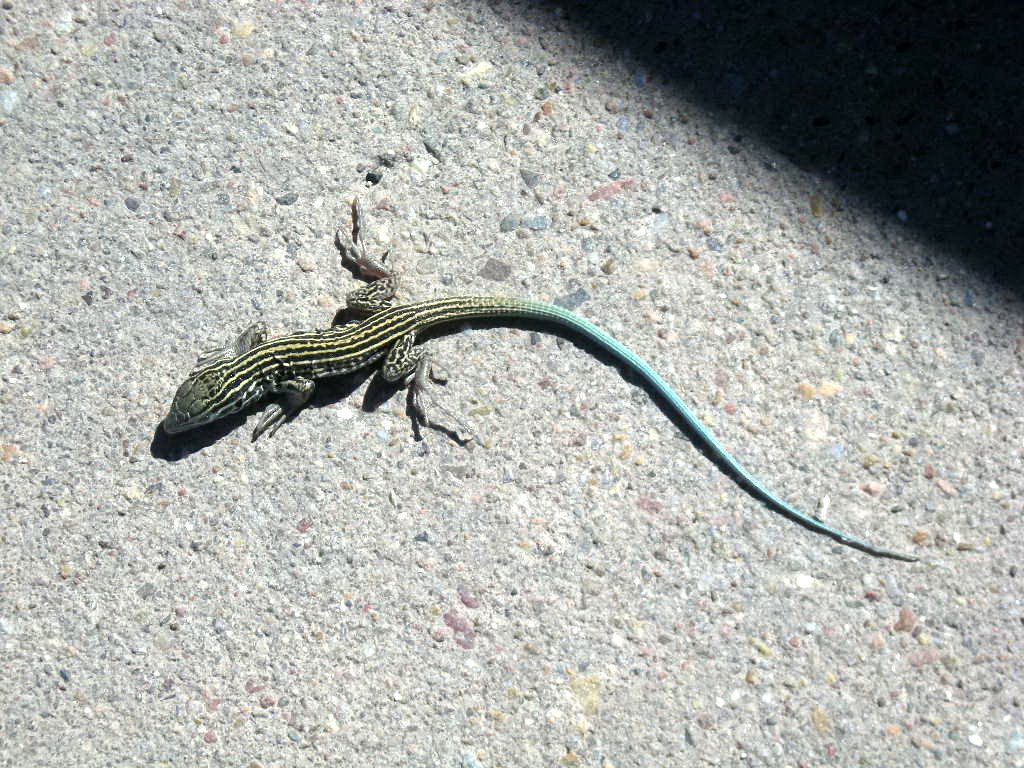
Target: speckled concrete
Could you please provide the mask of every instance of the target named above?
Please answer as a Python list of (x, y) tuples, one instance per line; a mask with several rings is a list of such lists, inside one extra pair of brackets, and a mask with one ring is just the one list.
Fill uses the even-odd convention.
[[(681, 92), (551, 12), (474, 3), (208, 3), (3, 4), (0, 58), (1, 254), (0, 286), (0, 764), (14, 766), (198, 765), (611, 766), (739, 765), (981, 766), (1023, 765), (1021, 553), (1024, 328), (1018, 291), (989, 281), (904, 220), (840, 189)], [(331, 241), (355, 193), (366, 207), (370, 248), (390, 250), (408, 300), (457, 293), (503, 293), (565, 302), (652, 362), (733, 452), (775, 491), (847, 532), (920, 556), (916, 565), (877, 560), (813, 535), (759, 506), (684, 439), (641, 389), (569, 341), (523, 329), (476, 328), (431, 342), (451, 381), (430, 398), (484, 443), (461, 447), (437, 430), (414, 439), (401, 393), (365, 409), (366, 376), (341, 381), (271, 439), (248, 440), (256, 416), (173, 442), (157, 430), (172, 394), (200, 351), (223, 343), (260, 317), (277, 333), (328, 324), (354, 283)]]

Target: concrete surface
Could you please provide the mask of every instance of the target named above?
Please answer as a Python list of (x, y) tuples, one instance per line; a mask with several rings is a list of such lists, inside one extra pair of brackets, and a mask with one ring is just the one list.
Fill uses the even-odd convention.
[[(483, 3), (4, 3), (0, 71), (2, 206), (0, 297), (0, 537), (0, 764), (14, 766), (200, 765), (605, 766), (739, 765), (982, 766), (1023, 765), (1021, 551), (1024, 327), (1019, 296), (918, 235), (907, 211), (885, 214), (776, 152), (566, 22), (557, 9)], [(407, 300), (459, 293), (501, 293), (562, 301), (649, 359), (747, 466), (780, 494), (852, 534), (921, 556), (917, 565), (876, 560), (804, 531), (755, 503), (682, 437), (643, 391), (569, 341), (514, 328), (469, 329), (431, 342), (452, 381), (430, 397), (485, 443), (464, 448), (434, 430), (415, 440), (400, 392), (375, 410), (363, 410), (366, 376), (344, 381), (269, 440), (249, 441), (255, 413), (197, 438), (163, 441), (156, 427), (196, 355), (262, 317), (275, 333), (328, 324), (354, 283), (331, 243), (353, 193), (363, 198), (372, 250), (390, 248)]]

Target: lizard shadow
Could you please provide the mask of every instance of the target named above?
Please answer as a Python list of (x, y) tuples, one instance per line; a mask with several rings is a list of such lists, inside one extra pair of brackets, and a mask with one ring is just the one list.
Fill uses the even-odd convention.
[[(168, 434), (161, 423), (155, 427), (149, 452), (155, 458), (171, 462), (176, 462), (204, 449), (244, 427), (251, 416), (259, 414), (274, 399), (270, 397), (256, 402), (241, 411), (204, 426), (176, 435)], [(400, 382), (387, 382), (379, 372), (367, 369), (318, 381), (314, 395), (306, 405), (286, 420), (286, 424), (297, 418), (308, 409), (318, 409), (334, 405), (347, 399), (359, 389), (366, 380), (370, 379), (360, 409), (367, 413), (375, 412), (405, 386)], [(421, 422), (409, 399), (406, 405), (406, 414), (410, 419), (412, 435), (416, 441), (423, 440), (421, 428), (425, 426), (462, 445), (467, 442), (457, 431), (441, 424)]]
[[(263, 398), (237, 413), (180, 434), (173, 435), (166, 432), (161, 423), (156, 426), (150, 447), (152, 457), (172, 462), (178, 461), (204, 449), (244, 427), (250, 417), (260, 413), (274, 398)], [(350, 396), (372, 374), (368, 369), (318, 382), (315, 393), (308, 404), (286, 420), (285, 425), (310, 407), (319, 408), (333, 404)]]
[[(740, 486), (746, 488), (748, 483), (723, 462), (701, 434), (693, 430), (676, 412), (660, 392), (613, 354), (578, 332), (541, 320), (514, 318), (477, 318), (427, 329), (418, 337), (421, 343), (461, 333), (464, 329), (481, 330), (508, 328), (540, 333), (570, 342), (604, 365), (615, 368), (625, 380), (643, 390), (649, 398), (704, 456)], [(159, 423), (155, 428), (150, 448), (152, 457), (172, 462), (178, 461), (206, 448), (244, 426), (249, 417), (265, 409), (268, 400), (261, 400), (238, 413), (179, 435), (169, 435)], [(369, 378), (360, 409), (367, 413), (373, 413), (405, 386), (400, 382), (387, 382), (377, 369), (367, 368), (352, 373), (319, 381), (311, 401), (285, 422), (289, 422), (309, 408), (318, 409), (334, 405), (350, 396)], [(466, 445), (471, 441), (463, 437), (455, 427), (420, 419), (408, 400), (405, 413), (410, 419), (413, 438), (418, 441), (423, 439), (421, 428), (425, 426), (461, 445)]]

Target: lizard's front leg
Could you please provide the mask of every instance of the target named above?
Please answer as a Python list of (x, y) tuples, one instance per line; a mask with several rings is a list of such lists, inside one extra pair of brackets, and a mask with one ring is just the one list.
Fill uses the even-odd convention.
[(258, 321), (247, 328), (238, 336), (232, 344), (219, 348), (204, 351), (197, 360), (194, 368), (201, 368), (217, 361), (229, 359), (243, 354), (256, 345), (266, 340), (267, 336), (267, 329), (265, 323)]
[(269, 430), (268, 437), (272, 437), (281, 425), (291, 417), (307, 403), (311, 397), (315, 388), (314, 381), (298, 377), (293, 379), (280, 382), (274, 385), (270, 392), (284, 395), (285, 405), (273, 403), (265, 410), (253, 433), (253, 441)]

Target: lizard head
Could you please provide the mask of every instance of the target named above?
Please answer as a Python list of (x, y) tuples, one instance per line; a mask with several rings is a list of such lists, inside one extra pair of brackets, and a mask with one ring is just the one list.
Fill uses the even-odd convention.
[(225, 381), (222, 372), (212, 367), (200, 367), (193, 371), (177, 390), (167, 415), (162, 423), (165, 431), (169, 434), (178, 434), (209, 423), (238, 410), (233, 401), (224, 402), (223, 393)]

